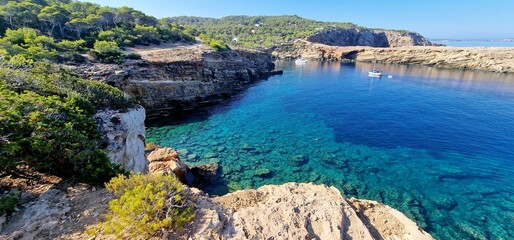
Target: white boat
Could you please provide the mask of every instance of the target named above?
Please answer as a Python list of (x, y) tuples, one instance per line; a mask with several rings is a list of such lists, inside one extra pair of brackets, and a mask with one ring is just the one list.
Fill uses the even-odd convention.
[(295, 64), (304, 64), (308, 62), (308, 60), (301, 58), (295, 60)]
[(368, 72), (368, 76), (373, 77), (380, 77), (382, 76), (382, 72), (379, 70), (373, 69), (372, 71)]

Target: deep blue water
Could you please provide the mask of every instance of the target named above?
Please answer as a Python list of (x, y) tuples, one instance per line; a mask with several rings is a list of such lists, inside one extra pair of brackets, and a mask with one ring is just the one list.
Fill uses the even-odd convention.
[(443, 40), (445, 41), (438, 40), (434, 40), (430, 42), (434, 43), (443, 44), (447, 46), (458, 47), (514, 47), (514, 41), (509, 41), (491, 40), (487, 41), (485, 40), (481, 41), (473, 40), (457, 40), (459, 41), (451, 40)]
[[(284, 69), (284, 75), (257, 83), (224, 104), (165, 123), (150, 125), (147, 129), (147, 141), (178, 149), (182, 160), (192, 165), (210, 162), (219, 163), (222, 169), (222, 180), (205, 190), (213, 194), (222, 194), (235, 190), (293, 181), (322, 183), (335, 186), (345, 195), (380, 201), (398, 209), (439, 239), (514, 239), (514, 75), (456, 70), (440, 70), (432, 68), (394, 65), (345, 64), (312, 62), (298, 67), (289, 62), (278, 62), (277, 69)], [(367, 71), (373, 67), (379, 68), (392, 77), (368, 78)]]

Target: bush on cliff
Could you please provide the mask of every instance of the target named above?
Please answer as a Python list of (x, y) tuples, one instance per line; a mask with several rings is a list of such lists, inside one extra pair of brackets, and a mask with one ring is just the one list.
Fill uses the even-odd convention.
[(94, 45), (94, 49), (92, 52), (92, 54), (96, 59), (106, 63), (120, 63), (122, 60), (123, 53), (121, 49), (119, 48), (117, 43), (113, 41), (96, 41)]
[(211, 47), (216, 51), (223, 51), (230, 50), (230, 49), (223, 41), (214, 39), (204, 34), (200, 34), (199, 37), (201, 39), (208, 45)]
[(134, 105), (134, 101), (125, 98), (122, 92), (115, 88), (98, 82), (83, 80), (63, 70), (50, 65), (38, 63), (34, 68), (23, 70), (15, 70), (0, 66), (0, 170), (4, 173), (24, 175), (16, 169), (21, 165), (27, 165), (39, 171), (51, 173), (67, 178), (71, 178), (93, 183), (101, 183), (122, 172), (118, 167), (111, 163), (101, 145), (100, 135), (96, 122), (91, 118), (96, 110), (108, 107), (117, 108), (127, 108)]
[(117, 238), (132, 239), (147, 239), (154, 235), (161, 230), (165, 230), (170, 231), (179, 230), (194, 218), (194, 207), (191, 202), (190, 198), (183, 189), (183, 186), (175, 176), (158, 174), (146, 175), (136, 174), (128, 178), (122, 175), (112, 179), (106, 186), (109, 191), (113, 193), (118, 197), (109, 203), (110, 212), (106, 216), (106, 220), (90, 229), (89, 233), (93, 235), (107, 235), (114, 234)]

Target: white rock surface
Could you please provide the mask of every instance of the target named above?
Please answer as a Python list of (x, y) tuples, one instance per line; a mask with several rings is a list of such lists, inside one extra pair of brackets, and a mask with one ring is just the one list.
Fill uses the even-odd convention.
[(118, 110), (109, 110), (101, 111), (94, 115), (94, 119), (98, 122), (100, 131), (102, 132), (107, 143), (107, 150), (109, 158), (114, 162), (120, 164), (126, 171), (143, 172), (147, 172), (148, 168), (148, 162), (145, 157), (145, 128), (144, 124), (145, 116), (145, 109), (139, 106), (139, 107), (128, 109), (125, 113)]
[[(267, 185), (254, 190), (244, 190), (211, 199), (205, 198), (199, 198), (197, 216), (191, 229), (190, 239), (371, 239), (432, 239), (431, 236), (418, 227), (401, 213), (385, 205), (374, 202), (359, 202), (358, 212), (349, 200), (342, 196), (336, 188), (327, 186), (302, 183), (288, 183), (281, 185)], [(377, 210), (380, 214), (373, 215)], [(381, 226), (385, 222), (389, 224)], [(373, 217), (373, 221), (368, 219)]]

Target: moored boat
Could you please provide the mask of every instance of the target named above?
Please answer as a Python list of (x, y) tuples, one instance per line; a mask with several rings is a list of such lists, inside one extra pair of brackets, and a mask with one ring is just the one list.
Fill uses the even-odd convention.
[(380, 70), (374, 69), (372, 71), (368, 72), (368, 76), (373, 77), (380, 77), (382, 76), (382, 72)]
[(304, 64), (308, 62), (308, 60), (301, 58), (295, 60), (295, 64)]

